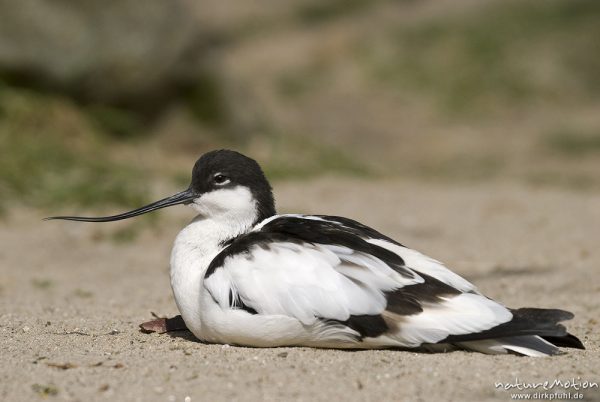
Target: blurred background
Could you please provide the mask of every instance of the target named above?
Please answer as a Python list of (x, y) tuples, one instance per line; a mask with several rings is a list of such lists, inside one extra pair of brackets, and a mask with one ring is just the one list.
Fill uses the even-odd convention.
[[(0, 341), (4, 363), (0, 368), (0, 400), (13, 401), (29, 399), (181, 401), (188, 395), (196, 400), (453, 400), (508, 401), (509, 393), (493, 387), (494, 382), (512, 383), (515, 378), (534, 383), (575, 378), (600, 382), (600, 275), (600, 0), (272, 0), (250, 1), (204, 0), (0, 0)], [(141, 334), (136, 325), (157, 316), (172, 317), (178, 313), (169, 285), (168, 256), (175, 235), (194, 215), (188, 208), (174, 208), (103, 226), (40, 220), (49, 215), (106, 215), (137, 207), (187, 188), (193, 164), (202, 153), (219, 148), (233, 148), (259, 160), (272, 182), (280, 212), (332, 214), (351, 217), (444, 262), (476, 284), (483, 293), (510, 306), (561, 307), (576, 314), (567, 327), (589, 348), (537, 364), (531, 360), (457, 353), (430, 355), (293, 349), (264, 351), (190, 342), (191, 338)]]
[(217, 0), (158, 0), (134, 1), (0, 0), (0, 208), (18, 204), (59, 212), (139, 206), (163, 190), (187, 186), (193, 161), (206, 150), (224, 147), (240, 150), (259, 160), (272, 180), (304, 180), (322, 175), (343, 175), (371, 179), (400, 178), (422, 181), (513, 181), (538, 186), (559, 186), (581, 191), (600, 188), (600, 4), (594, 0), (403, 0), (266, 0), (259, 2), (225, 2)]

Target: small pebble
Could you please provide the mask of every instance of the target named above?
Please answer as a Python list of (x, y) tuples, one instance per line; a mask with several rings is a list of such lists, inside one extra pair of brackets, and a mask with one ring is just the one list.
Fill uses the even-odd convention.
[(22, 328), (22, 331), (26, 333), (28, 333), (30, 330), (31, 329), (27, 326), (26, 326)]

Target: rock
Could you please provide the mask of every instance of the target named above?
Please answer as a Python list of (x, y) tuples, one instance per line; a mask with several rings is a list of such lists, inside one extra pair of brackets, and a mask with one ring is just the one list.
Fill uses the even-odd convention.
[(208, 42), (196, 15), (185, 0), (147, 0), (142, 3), (134, 0), (111, 2), (57, 0), (52, 2), (41, 0), (0, 0), (0, 78), (20, 84), (66, 92), (84, 101), (124, 104), (149, 104), (162, 100), (173, 88), (186, 82), (202, 62), (204, 50)]

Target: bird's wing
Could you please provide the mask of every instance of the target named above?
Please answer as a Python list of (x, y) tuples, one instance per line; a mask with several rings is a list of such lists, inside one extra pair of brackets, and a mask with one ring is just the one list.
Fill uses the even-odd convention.
[(407, 247), (373, 229), (353, 220), (346, 218), (334, 216), (319, 216), (319, 218), (336, 223), (346, 230), (351, 231), (369, 243), (382, 247), (396, 254), (402, 258), (406, 266), (416, 272), (428, 275), (463, 292), (477, 292), (476, 287), (468, 281), (445, 267), (442, 263), (415, 250)]
[(505, 307), (477, 293), (469, 282), (443, 267), (440, 263), (407, 248), (370, 228), (345, 218), (318, 216), (283, 215), (271, 218), (259, 225), (251, 232), (235, 239), (213, 260), (205, 275), (204, 285), (222, 308), (242, 308), (252, 313), (295, 317), (307, 326), (317, 321), (341, 323), (355, 331), (358, 338), (374, 338), (383, 337), (403, 346), (418, 346), (423, 343), (434, 343), (453, 335), (462, 335), (487, 330), (510, 320), (513, 314)]

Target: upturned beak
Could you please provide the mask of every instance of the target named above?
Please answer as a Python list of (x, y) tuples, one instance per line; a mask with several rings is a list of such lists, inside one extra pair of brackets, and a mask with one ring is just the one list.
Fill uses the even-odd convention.
[(197, 196), (189, 187), (188, 189), (171, 196), (152, 203), (137, 209), (116, 215), (103, 217), (89, 217), (67, 216), (57, 216), (44, 218), (44, 220), (64, 220), (88, 222), (108, 222), (121, 220), (130, 218), (163, 208), (181, 204), (190, 204)]

